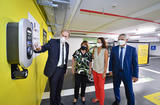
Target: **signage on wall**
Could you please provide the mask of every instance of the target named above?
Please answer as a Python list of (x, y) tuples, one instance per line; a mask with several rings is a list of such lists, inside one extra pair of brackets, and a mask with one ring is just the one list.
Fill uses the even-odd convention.
[[(36, 44), (38, 44), (38, 46), (41, 46), (40, 37), (40, 25), (33, 16), (29, 13), (28, 14), (28, 19), (31, 23), (32, 24), (33, 36), (32, 35), (33, 41), (33, 45)], [(34, 57), (38, 56), (39, 54), (34, 53), (33, 56)]]
[(148, 62), (148, 45), (138, 45), (138, 63), (141, 64), (147, 64)]
[(47, 33), (43, 28), (43, 45), (47, 43)]
[(152, 50), (156, 50), (156, 46), (154, 45), (155, 46), (151, 46), (150, 49)]
[(136, 48), (138, 56), (138, 63), (139, 65), (148, 64), (149, 62), (149, 50), (150, 46), (149, 48), (149, 43), (145, 43), (141, 42), (142, 43), (138, 42), (128, 42), (128, 45), (130, 45)]

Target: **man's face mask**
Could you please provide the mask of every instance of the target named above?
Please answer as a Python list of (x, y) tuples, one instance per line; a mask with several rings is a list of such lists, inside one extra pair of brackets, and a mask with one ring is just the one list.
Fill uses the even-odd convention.
[(125, 40), (119, 40), (118, 43), (120, 46), (125, 45), (126, 44)]
[(65, 43), (66, 41), (65, 37), (61, 37), (60, 39), (62, 43)]

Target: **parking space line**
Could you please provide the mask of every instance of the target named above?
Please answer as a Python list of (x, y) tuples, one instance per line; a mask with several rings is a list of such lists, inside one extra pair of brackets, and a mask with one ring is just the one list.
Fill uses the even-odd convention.
[(146, 68), (142, 67), (138, 67), (143, 70), (152, 72), (158, 74), (160, 74), (160, 72)]
[(71, 67), (73, 66), (70, 66), (66, 68), (70, 69), (73, 68)]
[[(67, 96), (74, 95), (74, 89), (72, 88), (73, 89), (68, 89), (62, 90), (61, 95), (62, 96)], [(152, 81), (153, 80), (155, 79), (149, 78), (140, 78), (138, 82), (134, 83), (134, 85), (137, 84), (139, 84)], [(95, 91), (95, 87), (93, 86), (89, 86), (87, 87), (86, 88), (86, 93), (93, 92)], [(110, 89), (114, 88), (113, 87), (113, 83), (108, 83), (110, 84), (105, 84), (105, 90)], [(50, 94), (49, 96), (50, 92), (44, 92), (42, 99), (49, 99), (49, 98)], [(121, 88), (122, 87), (125, 85), (121, 84)]]

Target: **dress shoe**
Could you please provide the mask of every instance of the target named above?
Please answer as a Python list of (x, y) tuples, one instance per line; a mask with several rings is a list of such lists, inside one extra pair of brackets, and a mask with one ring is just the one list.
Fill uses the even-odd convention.
[(65, 105), (62, 103), (60, 103), (60, 105)]
[(114, 101), (112, 105), (120, 105), (118, 101)]

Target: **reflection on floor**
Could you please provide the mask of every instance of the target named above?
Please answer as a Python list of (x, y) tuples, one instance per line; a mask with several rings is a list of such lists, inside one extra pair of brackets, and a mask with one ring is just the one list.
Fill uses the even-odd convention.
[[(140, 77), (139, 82), (138, 82), (134, 84), (134, 89), (136, 101), (136, 105), (160, 105), (160, 104), (157, 100), (155, 104), (153, 103), (155, 102), (144, 97), (145, 96), (156, 93), (160, 92), (159, 77), (160, 79), (160, 58), (151, 58), (150, 61), (149, 65), (144, 67), (140, 67)], [(67, 75), (65, 77), (64, 85), (62, 93), (62, 101), (64, 104), (65, 105), (72, 105), (73, 95), (74, 80), (74, 76), (71, 73), (70, 68), (69, 71)], [(105, 104), (103, 105), (111, 105), (114, 100), (113, 88), (112, 83), (112, 79), (111, 77), (107, 77), (106, 79), (105, 88)], [(89, 82), (87, 85), (86, 96), (86, 105), (92, 105), (93, 103), (91, 101), (92, 98), (95, 97), (94, 86), (94, 84)], [(49, 100), (49, 90), (47, 85), (45, 91), (43, 98), (42, 99), (41, 105), (50, 105)], [(127, 105), (124, 88), (122, 83), (121, 89), (120, 87), (121, 93), (121, 105)], [(79, 98), (77, 105), (82, 105), (81, 99)], [(99, 105), (98, 102), (97, 104), (93, 104), (95, 105)], [(156, 96), (159, 97), (160, 97), (160, 96)]]

